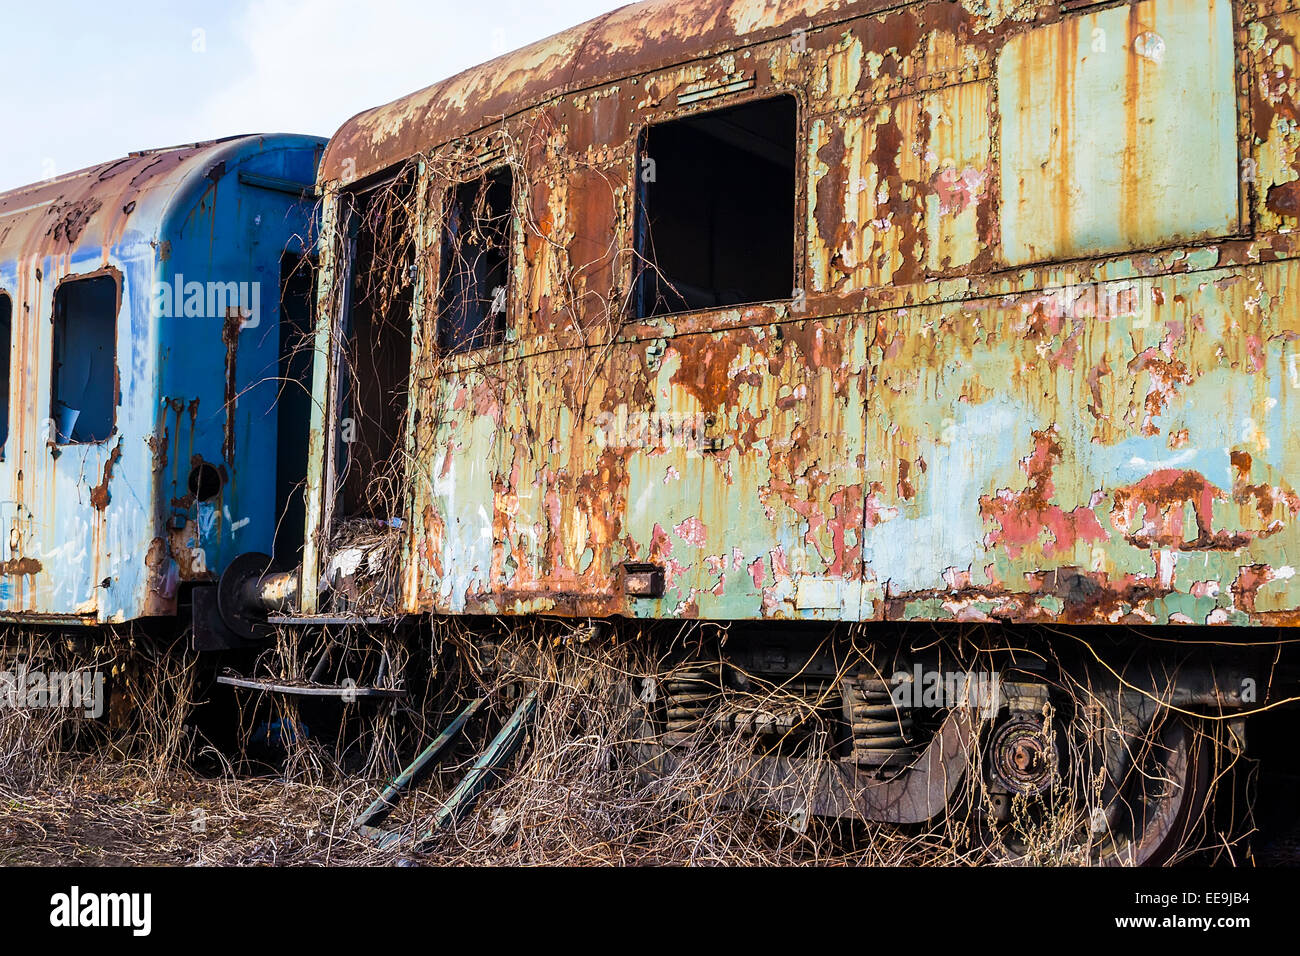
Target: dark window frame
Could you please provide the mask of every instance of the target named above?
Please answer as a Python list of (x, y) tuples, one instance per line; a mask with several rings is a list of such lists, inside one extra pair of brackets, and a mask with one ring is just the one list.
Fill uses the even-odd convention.
[(8, 440), (11, 430), (11, 424), (13, 373), (13, 330), (14, 318), (13, 297), (6, 288), (0, 286), (0, 297), (7, 305), (8, 316), (7, 321), (8, 326), (7, 335), (3, 336), (4, 342), (4, 370), (3, 381), (0, 385), (2, 389), (3, 411), (0, 415), (0, 461), (5, 461)]
[[(51, 297), (50, 321), (51, 325), (50, 384), (48, 415), (52, 423), (46, 443), (56, 446), (86, 446), (107, 444), (116, 436), (118, 431), (118, 409), (121, 398), (121, 378), (118, 358), (120, 350), (119, 325), (123, 301), (123, 285), (121, 272), (110, 267), (87, 273), (67, 275), (58, 282)], [(104, 279), (112, 280), (114, 289), (114, 304), (112, 314), (112, 349), (113, 393), (111, 397), (109, 427), (103, 437), (85, 440), (76, 440), (70, 435), (65, 438), (58, 431), (56, 404), (60, 403), (59, 392), (59, 368), (58, 331), (61, 296), (68, 285)]]
[[(379, 233), (373, 226), (393, 227), (392, 213), (409, 203), (418, 208), (419, 176), (415, 165), (405, 163), (350, 185), (338, 195), (338, 217), (342, 264), (337, 273), (343, 281), (335, 320), (336, 350), (331, 359), (334, 393), (331, 482), (332, 492), (331, 520), (370, 515), (376, 502), (369, 493), (374, 466), (391, 466), (393, 454), (402, 455), (406, 446), (410, 411), (411, 347), (416, 321), (418, 246), (415, 230)], [(366, 335), (379, 337), (400, 329), (400, 373), (390, 378), (381, 374), (365, 375), (356, 337), (364, 330)], [(389, 299), (376, 298), (376, 280), (369, 278), (374, 270), (359, 268), (363, 260), (372, 264), (375, 243), (389, 253), (398, 249), (412, 256), (403, 273), (410, 283)], [(378, 362), (380, 353), (391, 358), (398, 352), (378, 350), (365, 356), (371, 372), (398, 371), (396, 367)], [(362, 393), (363, 385), (380, 382), (381, 404), (376, 411)], [(340, 437), (345, 422), (366, 435), (351, 441)], [(397, 400), (401, 413), (385, 417)], [(395, 481), (407, 482), (403, 472), (390, 475)], [(361, 464), (360, 455), (368, 456), (369, 470)], [(370, 208), (378, 202), (380, 211)]]
[[(519, 231), (520, 176), (515, 166), (509, 162), (498, 162), (466, 169), (459, 179), (445, 182), (441, 197), (443, 216), (437, 244), (437, 281), (431, 292), (434, 321), (434, 342), (437, 354), (449, 357), (461, 357), (504, 347), (512, 327), (518, 294), (515, 277)], [(470, 186), (479, 188), (491, 178), (505, 174), (509, 179), (509, 211), (506, 226), (503, 287), (505, 296), (499, 325), (484, 331), (482, 327), (492, 313), (485, 316), (478, 328), (449, 347), (445, 342), (446, 292), (448, 288), (447, 256), (450, 221), (454, 208), (461, 203), (458, 193)]]
[[(276, 418), (277, 448), (275, 467), (275, 523), (272, 552), (276, 564), (301, 562), (304, 546), (303, 535), (306, 524), (306, 491), (311, 472), (310, 431), (315, 338), (318, 325), (320, 259), (319, 250), (310, 244), (290, 242), (281, 252), (279, 259), (277, 325), (278, 346), (277, 367), (278, 378), (277, 393), (269, 411)], [(302, 417), (300, 433), (291, 421), (295, 413)], [(305, 295), (298, 299), (294, 294), (305, 278)], [(304, 307), (300, 316), (294, 306)]]
[[(808, 105), (802, 91), (795, 88), (772, 87), (763, 89), (751, 89), (735, 94), (724, 94), (694, 101), (687, 107), (641, 122), (634, 131), (631, 174), (632, 218), (630, 245), (633, 254), (627, 279), (630, 291), (627, 301), (630, 317), (636, 321), (651, 321), (670, 316), (700, 314), (743, 308), (783, 305), (795, 302), (801, 291), (806, 296), (806, 225)], [(648, 134), (655, 128), (685, 120), (699, 119), (736, 108), (781, 100), (790, 99), (793, 105), (793, 167), (790, 265), (790, 290), (784, 295), (728, 304), (691, 307), (669, 311), (657, 311), (646, 306), (643, 276), (654, 261), (645, 251), (650, 237), (646, 199), (647, 185), (642, 176), (642, 163)]]

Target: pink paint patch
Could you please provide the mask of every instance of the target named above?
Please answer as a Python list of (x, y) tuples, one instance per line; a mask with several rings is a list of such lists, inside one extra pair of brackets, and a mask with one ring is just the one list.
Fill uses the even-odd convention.
[(474, 408), (476, 414), (480, 416), (490, 416), (499, 426), (502, 416), (502, 408), (494, 388), (486, 382), (475, 386), (473, 394)]
[(673, 528), (674, 533), (682, 540), (696, 547), (704, 546), (707, 536), (707, 530), (703, 522), (697, 517), (692, 516), (684, 520)]
[(787, 559), (783, 547), (779, 546), (776, 549), (770, 552), (774, 580), (778, 581), (784, 579), (788, 579), (790, 575)]
[(971, 573), (969, 569), (961, 569), (954, 567), (949, 567), (943, 571), (942, 575), (945, 582), (951, 590), (960, 590), (971, 586)]
[(759, 557), (749, 564), (747, 569), (752, 579), (756, 589), (762, 589), (765, 578), (765, 566), (763, 557)]
[(863, 524), (868, 531), (883, 522), (899, 517), (899, 508), (884, 505), (881, 497), (882, 487), (879, 483), (873, 483), (863, 502)]
[(1260, 337), (1256, 335), (1247, 335), (1247, 344), (1250, 361), (1250, 371), (1255, 372), (1261, 370), (1264, 366), (1263, 346)]
[(649, 560), (654, 563), (661, 563), (671, 556), (673, 549), (673, 545), (667, 533), (657, 522), (652, 531)]
[(941, 215), (952, 215), (964, 211), (978, 194), (987, 177), (986, 173), (973, 167), (968, 167), (959, 173), (954, 167), (949, 166), (937, 171), (932, 178), (931, 184), (938, 199)]
[(1019, 463), (1029, 480), (1028, 485), (1022, 490), (999, 489), (995, 495), (980, 497), (980, 510), (985, 519), (996, 526), (985, 538), (986, 547), (1003, 546), (1011, 558), (1018, 558), (1026, 547), (1040, 545), (1048, 558), (1069, 553), (1079, 541), (1089, 544), (1110, 538), (1090, 507), (1080, 506), (1068, 511), (1052, 502), (1055, 492), (1052, 476), (1054, 468), (1061, 461), (1062, 449), (1057, 430), (1055, 424), (1046, 430), (1034, 432), (1035, 451)]

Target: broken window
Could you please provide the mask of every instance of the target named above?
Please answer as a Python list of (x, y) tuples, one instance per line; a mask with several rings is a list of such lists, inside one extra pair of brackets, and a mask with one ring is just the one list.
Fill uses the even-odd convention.
[(103, 275), (66, 281), (57, 288), (54, 299), (52, 416), (56, 443), (60, 444), (97, 442), (109, 438), (114, 428), (117, 397), (116, 332), (118, 305), (118, 288), (114, 276)]
[(345, 313), (339, 453), (341, 469), (341, 516), (386, 520), (402, 512), (403, 463), (410, 369), (415, 253), (414, 247), (415, 197), (413, 172), (407, 172), (370, 188), (345, 195), (351, 263)]
[(636, 295), (638, 317), (792, 298), (794, 284), (797, 109), (794, 97), (782, 96), (649, 126), (642, 133), (638, 149), (637, 182), (639, 195), (636, 240), (639, 268)]
[(8, 294), (0, 293), (0, 347), (3, 351), (0, 361), (0, 401), (0, 459), (3, 459), (9, 431), (9, 406), (12, 360), (11, 346), (12, 340), (12, 302)]
[(512, 216), (513, 176), (508, 166), (491, 171), (479, 178), (454, 186), (448, 193), (441, 249), (440, 285), (438, 299), (438, 346), (445, 353), (467, 351), (503, 341), (506, 325)]
[(315, 312), (315, 284), (317, 263), (314, 257), (287, 251), (281, 257), (278, 366), (279, 388), (276, 400), (277, 441), (276, 476), (276, 526), (273, 550), (274, 560), (285, 566), (292, 566), (301, 559), (305, 518), (304, 489), (308, 469)]

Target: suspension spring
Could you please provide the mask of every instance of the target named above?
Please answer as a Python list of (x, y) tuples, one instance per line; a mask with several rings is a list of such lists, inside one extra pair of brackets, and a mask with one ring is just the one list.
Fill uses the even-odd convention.
[(738, 698), (729, 709), (718, 715), (725, 728), (745, 735), (786, 736), (792, 735), (804, 737), (826, 726), (821, 717), (824, 710), (838, 706), (838, 694), (828, 690), (827, 682), (814, 679), (789, 679), (780, 684), (760, 690), (752, 689)]
[(666, 701), (666, 726), (669, 733), (689, 733), (701, 727), (708, 711), (719, 697), (721, 684), (717, 666), (687, 665), (676, 669), (664, 677), (662, 683)]
[(882, 770), (899, 768), (911, 762), (916, 753), (912, 716), (909, 708), (898, 705), (893, 698), (889, 681), (874, 678), (854, 677), (842, 681), (845, 716), (852, 728), (852, 758), (857, 764)]

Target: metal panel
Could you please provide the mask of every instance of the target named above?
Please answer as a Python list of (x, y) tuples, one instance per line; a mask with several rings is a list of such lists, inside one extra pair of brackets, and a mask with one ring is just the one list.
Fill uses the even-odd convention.
[(1232, 5), (1228, 0), (1145, 0), (1064, 19), (1009, 39), (998, 60), (997, 81), (1002, 122), (1001, 163), (1003, 255), (1009, 265), (1116, 252), (1238, 231), (1238, 163)]
[(1253, 210), (1258, 228), (1266, 230), (1294, 228), (1300, 219), (1300, 128), (1297, 99), (1300, 94), (1296, 72), (1300, 64), (1297, 39), (1300, 34), (1300, 13), (1280, 11), (1273, 15), (1264, 15), (1249, 25), (1247, 34), (1253, 69), (1250, 76), (1251, 105), (1256, 152), (1243, 168), (1243, 180), (1251, 186), (1255, 201)]
[[(350, 183), (390, 168), (424, 150), (496, 124), (503, 118), (535, 106), (559, 92), (588, 90), (622, 78), (681, 63), (696, 56), (733, 50), (741, 37), (752, 41), (790, 38), (795, 31), (806, 31), (814, 25), (846, 19), (845, 9), (819, 0), (783, 0), (774, 4), (743, 0), (651, 0), (626, 6), (354, 117), (336, 132), (322, 161), (321, 181)], [(897, 0), (859, 0), (851, 5), (859, 12), (897, 5)]]

